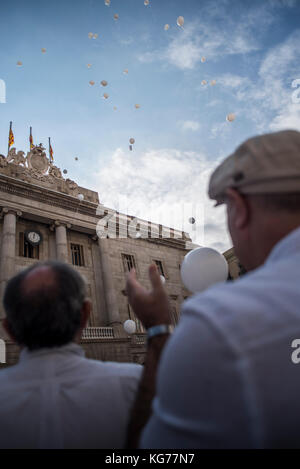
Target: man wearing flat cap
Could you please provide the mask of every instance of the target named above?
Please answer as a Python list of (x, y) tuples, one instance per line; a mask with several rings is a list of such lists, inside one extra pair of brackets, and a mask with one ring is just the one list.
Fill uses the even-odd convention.
[(209, 184), (208, 195), (219, 204), (226, 204), (228, 227), (236, 254), (248, 273), (234, 282), (219, 283), (191, 297), (183, 304), (181, 319), (173, 335), (169, 334), (170, 314), (168, 300), (154, 266), (149, 267), (153, 291), (148, 292), (137, 282), (134, 271), (129, 274), (127, 288), (130, 302), (136, 314), (148, 330), (148, 351), (140, 390), (133, 410), (129, 434), (129, 446), (139, 445), (143, 448), (185, 449), (218, 448), (300, 448), (299, 427), (300, 363), (300, 132), (290, 130), (255, 137), (246, 141), (213, 172)]

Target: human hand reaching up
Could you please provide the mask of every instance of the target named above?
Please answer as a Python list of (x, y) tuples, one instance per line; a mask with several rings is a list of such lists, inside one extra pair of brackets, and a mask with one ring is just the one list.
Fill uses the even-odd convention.
[(127, 277), (126, 289), (127, 291), (129, 302), (138, 318), (146, 329), (156, 325), (167, 324), (171, 324), (171, 312), (170, 303), (156, 266), (153, 263), (149, 268), (149, 276), (152, 288), (151, 290), (148, 290), (139, 283), (136, 278), (136, 273), (135, 268), (131, 270)]

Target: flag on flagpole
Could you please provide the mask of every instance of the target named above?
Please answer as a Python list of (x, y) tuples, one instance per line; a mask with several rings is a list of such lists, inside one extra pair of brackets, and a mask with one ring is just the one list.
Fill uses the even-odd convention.
[(30, 151), (34, 146), (32, 134), (32, 129), (30, 126), (30, 135), (29, 139), (30, 145)]
[(50, 161), (53, 162), (54, 160), (53, 154), (53, 150), (51, 145), (50, 138), (49, 139), (49, 151)]
[(8, 149), (14, 144), (14, 135), (12, 129), (12, 121), (10, 124), (9, 136)]

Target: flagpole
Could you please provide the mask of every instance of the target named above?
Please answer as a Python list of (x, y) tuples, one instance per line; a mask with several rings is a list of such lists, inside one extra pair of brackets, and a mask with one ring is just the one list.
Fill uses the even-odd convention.
[(8, 140), (8, 152), (7, 155), (9, 153), (10, 143), (10, 136), (12, 128), (12, 120), (10, 123), (9, 137)]
[(50, 137), (48, 137), (49, 145), (49, 158), (50, 162), (52, 162), (51, 159), (51, 155), (50, 148), (51, 146)]
[(30, 140), (29, 138), (30, 142), (30, 146), (29, 150), (31, 151), (31, 147), (32, 135), (32, 127), (30, 127)]

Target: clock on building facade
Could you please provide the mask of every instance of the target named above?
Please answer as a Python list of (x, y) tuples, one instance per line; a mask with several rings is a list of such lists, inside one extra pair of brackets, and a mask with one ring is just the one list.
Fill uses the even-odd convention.
[(37, 246), (41, 243), (42, 239), (42, 235), (39, 231), (35, 230), (27, 230), (25, 233), (25, 239), (33, 246)]

